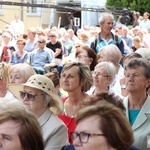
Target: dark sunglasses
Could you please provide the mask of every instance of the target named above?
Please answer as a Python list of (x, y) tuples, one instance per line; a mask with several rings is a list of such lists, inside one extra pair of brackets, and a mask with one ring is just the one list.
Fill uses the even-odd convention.
[(25, 91), (19, 91), (20, 95), (20, 98), (23, 99), (24, 99), (25, 96), (27, 96), (27, 99), (31, 101), (34, 101), (36, 96), (45, 95), (43, 94), (38, 94), (40, 95), (36, 94), (31, 94)]
[(51, 35), (48, 37), (57, 37), (55, 35)]
[(38, 43), (46, 43), (43, 41), (38, 41)]

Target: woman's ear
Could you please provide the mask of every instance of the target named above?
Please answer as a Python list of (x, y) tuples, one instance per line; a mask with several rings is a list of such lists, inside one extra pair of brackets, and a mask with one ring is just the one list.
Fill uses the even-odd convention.
[(146, 84), (146, 88), (150, 87), (150, 80), (149, 78)]
[(108, 77), (108, 81), (110, 85), (113, 81), (113, 78), (112, 77)]
[(89, 65), (91, 65), (93, 61), (93, 58), (90, 58)]

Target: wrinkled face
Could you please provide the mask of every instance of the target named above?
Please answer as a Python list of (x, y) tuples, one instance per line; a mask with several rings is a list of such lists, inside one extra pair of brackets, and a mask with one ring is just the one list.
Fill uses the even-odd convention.
[(106, 16), (108, 17), (105, 17), (105, 21), (100, 24), (101, 30), (106, 33), (110, 33), (113, 27), (114, 21), (110, 16)]
[(80, 62), (89, 66), (89, 68), (91, 64), (93, 60), (93, 59), (89, 57), (87, 51), (83, 50), (82, 49), (82, 53), (81, 51), (76, 58), (78, 62)]
[(112, 78), (108, 76), (107, 72), (106, 72), (105, 68), (101, 67), (95, 67), (95, 68), (92, 74), (93, 81), (93, 85), (96, 87), (100, 89), (105, 89), (103, 90), (108, 89), (108, 87), (111, 83), (112, 82)]
[[(97, 115), (93, 115), (93, 116), (88, 117), (81, 120), (77, 125), (75, 131), (76, 132), (79, 134), (83, 132), (85, 134), (82, 134), (81, 138), (83, 138), (80, 140), (78, 135), (74, 140), (73, 144), (74, 144), (76, 150), (112, 150), (112, 149), (109, 145), (104, 135), (101, 135), (104, 133), (100, 130), (100, 126), (99, 123), (101, 119)], [(87, 138), (86, 133), (95, 134), (101, 134), (99, 135), (93, 135), (89, 136), (88, 141), (87, 139), (85, 143), (83, 143), (81, 142), (82, 139), (84, 140)]]
[(134, 69), (128, 68), (125, 70), (125, 79), (126, 87), (127, 91), (132, 92), (138, 92), (145, 91), (146, 93), (146, 88), (149, 87), (150, 83), (149, 85), (149, 79), (146, 78), (144, 74), (144, 71), (142, 67), (138, 67)]
[(20, 124), (15, 122), (16, 121), (11, 120), (7, 120), (9, 121), (6, 121), (0, 124), (0, 150), (22, 150), (22, 148), (20, 140), (18, 134), (20, 126)]
[(21, 97), (24, 104), (24, 105), (38, 117), (45, 111), (47, 107), (47, 103), (43, 101), (44, 96), (42, 92), (42, 91), (39, 90), (34, 88), (28, 87), (24, 87), (24, 92), (23, 90), (24, 94), (23, 92), (22, 97), (20, 96)]
[(76, 90), (81, 90), (82, 83), (81, 85), (80, 80), (78, 72), (79, 69), (78, 66), (73, 66), (73, 67), (69, 69), (62, 72), (61, 75), (61, 85), (63, 89), (64, 90), (68, 92), (72, 92)]
[(25, 83), (27, 81), (24, 76), (23, 76), (19, 73), (17, 69), (14, 69), (14, 70), (10, 72), (9, 77), (10, 84), (11, 83)]

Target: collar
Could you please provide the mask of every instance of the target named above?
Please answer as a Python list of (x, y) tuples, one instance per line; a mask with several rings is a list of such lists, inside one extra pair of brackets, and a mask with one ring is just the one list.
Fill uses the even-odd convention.
[(47, 122), (48, 119), (49, 121), (50, 116), (51, 118), (52, 113), (48, 107), (43, 114), (38, 118), (38, 121), (41, 127), (42, 126)]

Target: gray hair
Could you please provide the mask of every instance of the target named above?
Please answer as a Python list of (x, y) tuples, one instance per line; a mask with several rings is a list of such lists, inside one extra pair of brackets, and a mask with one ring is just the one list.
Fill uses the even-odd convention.
[(150, 63), (148, 63), (148, 61), (146, 59), (142, 58), (133, 58), (133, 59), (128, 62), (130, 63), (127, 63), (126, 67), (125, 65), (125, 71), (129, 69), (135, 69), (141, 67), (143, 68), (143, 72), (144, 76), (148, 79), (150, 79)]
[(136, 50), (135, 53), (137, 53), (141, 55), (144, 59), (148, 60), (150, 57), (150, 49), (148, 48), (140, 48)]
[(25, 77), (23, 78), (27, 81), (32, 75), (36, 74), (36, 73), (32, 67), (28, 64), (24, 63), (18, 63), (20, 64), (16, 64), (10, 67), (8, 71), (8, 75), (10, 76), (11, 72), (15, 71), (14, 70), (18, 72), (16, 73), (18, 73), (23, 77)]
[(113, 14), (109, 13), (101, 13), (100, 17), (99, 18), (99, 23), (103, 23), (104, 22), (106, 17), (111, 17), (114, 21), (114, 17)]
[(113, 63), (109, 62), (102, 62), (98, 63), (95, 67), (96, 68), (101, 68), (105, 69), (107, 75), (110, 77), (114, 79), (115, 76), (117, 72), (115, 71), (117, 71), (116, 68)]
[(112, 44), (106, 46), (100, 49), (102, 50), (99, 52), (103, 51), (103, 53), (106, 57), (107, 55), (108, 61), (112, 62), (115, 66), (119, 64), (122, 58), (122, 55), (119, 49), (116, 45)]

